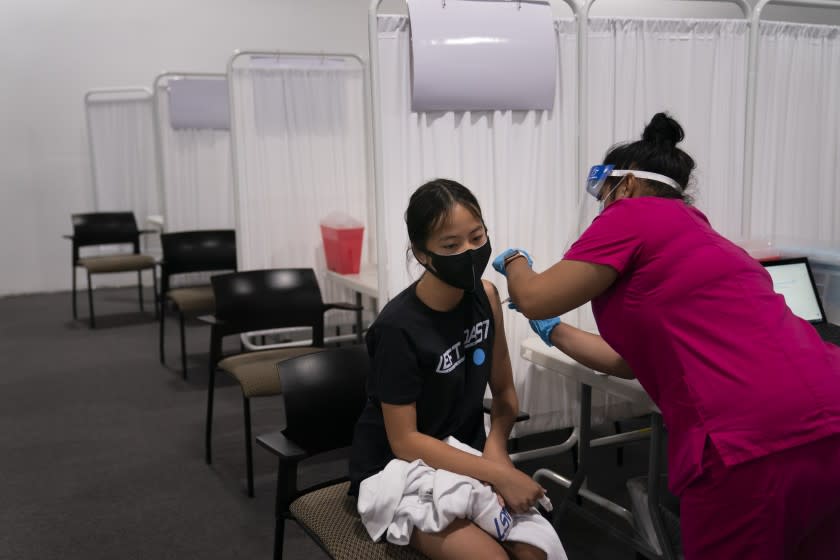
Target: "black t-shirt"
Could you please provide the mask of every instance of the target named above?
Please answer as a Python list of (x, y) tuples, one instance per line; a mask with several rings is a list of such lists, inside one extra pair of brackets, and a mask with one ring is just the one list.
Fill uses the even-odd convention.
[(492, 367), (492, 351), (495, 330), (491, 305), (484, 290), (466, 294), (454, 309), (444, 312), (432, 310), (417, 297), (415, 282), (387, 304), (367, 333), (366, 341), (372, 365), (367, 384), (368, 402), (356, 425), (350, 461), (350, 494), (357, 494), (360, 482), (383, 469), (394, 456), (388, 442), (380, 403), (397, 404), (416, 403), (418, 432), (440, 439), (451, 436), (481, 451), (485, 442), (483, 399)]

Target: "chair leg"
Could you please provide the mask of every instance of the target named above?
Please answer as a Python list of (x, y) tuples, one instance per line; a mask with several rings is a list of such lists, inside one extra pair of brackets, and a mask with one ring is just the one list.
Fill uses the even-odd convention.
[(213, 403), (216, 365), (211, 357), (209, 368), (208, 389), (208, 395), (205, 440), (205, 460), (207, 464), (211, 464), (211, 435), (212, 431)]
[(159, 303), (160, 307), (158, 316), (159, 324), (159, 357), (161, 365), (165, 365), (165, 346), (164, 342), (165, 338), (164, 336), (165, 328), (165, 302), (163, 298), (161, 298)]
[(138, 281), (138, 294), (139, 298), (140, 310), (142, 313), (144, 310), (143, 292), (142, 275), (142, 271), (137, 271)]
[[(619, 446), (616, 450), (616, 463), (618, 467), (623, 466), (623, 450), (624, 452), (623, 446)], [(621, 434), (622, 432), (621, 425), (619, 421), (614, 421), (615, 434)]]
[[(571, 457), (573, 465), (573, 472), (577, 473), (579, 469), (579, 444), (575, 444), (571, 449)], [(583, 506), (582, 498), (579, 494), (575, 497), (575, 501), (578, 506)]]
[(88, 293), (89, 313), (89, 324), (91, 329), (96, 329), (95, 321), (93, 301), (92, 284), (90, 272), (88, 270), (87, 277), (87, 289)]
[(282, 560), (283, 556), (284, 528), (285, 530), (285, 519), (279, 512), (276, 514), (275, 527), (274, 552), (274, 560)]
[(157, 318), (158, 312), (158, 307), (157, 303), (159, 298), (157, 282), (157, 278), (155, 268), (152, 268), (151, 271), (153, 283), (153, 300), (154, 304), (155, 318)]
[(72, 270), (72, 302), (73, 316), (74, 320), (78, 319), (77, 304), (77, 273), (75, 264), (73, 264), (71, 268)]
[(251, 423), (250, 404), (250, 400), (243, 395), (243, 404), (245, 428), (246, 450), (247, 485), (248, 497), (254, 497), (254, 480), (253, 467), (252, 444)]
[(185, 336), (185, 325), (184, 316), (183, 312), (179, 310), (180, 341), (181, 358), (182, 376), (185, 380), (187, 377), (187, 364), (186, 359)]

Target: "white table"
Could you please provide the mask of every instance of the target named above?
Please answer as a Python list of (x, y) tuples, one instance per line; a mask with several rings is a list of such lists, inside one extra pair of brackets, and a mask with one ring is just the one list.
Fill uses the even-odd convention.
[[(326, 271), (326, 278), (332, 282), (349, 289), (355, 292), (355, 302), (357, 306), (362, 307), (362, 296), (366, 295), (376, 299), (378, 296), (377, 266), (372, 264), (361, 264), (359, 274), (342, 274), (329, 270)], [(362, 312), (360, 308), (356, 313), (356, 326), (357, 342), (362, 343)]]
[[(555, 523), (559, 518), (564, 508), (573, 508), (589, 520), (649, 558), (674, 559), (675, 555), (665, 533), (659, 505), (659, 482), (661, 474), (661, 457), (664, 435), (664, 429), (660, 412), (638, 381), (619, 378), (594, 371), (582, 365), (557, 349), (547, 347), (540, 338), (534, 337), (521, 342), (521, 355), (524, 359), (576, 381), (580, 384), (580, 414), (579, 423), (569, 441), (554, 448), (559, 449), (569, 448), (576, 442), (578, 446), (578, 465), (573, 479), (569, 480), (548, 469), (540, 469), (533, 474), (536, 481), (548, 480), (569, 488), (563, 501), (555, 511)], [(636, 521), (632, 512), (601, 496), (584, 488), (590, 462), (590, 450), (595, 447), (621, 444), (650, 438), (648, 474), (648, 512), (652, 526), (645, 536), (639, 530), (630, 533), (578, 505), (578, 495), (635, 525)], [(650, 416), (650, 428), (599, 438), (591, 438), (591, 397), (593, 388), (627, 399), (640, 405)], [(519, 455), (528, 457), (526, 452)]]

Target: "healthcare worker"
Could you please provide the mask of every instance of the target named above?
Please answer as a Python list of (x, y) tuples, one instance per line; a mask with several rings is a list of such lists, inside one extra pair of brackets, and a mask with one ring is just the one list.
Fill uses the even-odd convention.
[[(840, 559), (840, 348), (822, 341), (812, 325), (792, 314), (760, 263), (712, 229), (706, 217), (687, 202), (685, 193), (695, 163), (677, 144), (684, 138), (680, 124), (661, 112), (646, 126), (641, 140), (613, 147), (591, 172), (585, 189), (602, 203), (604, 209), (559, 262), (540, 274), (531, 270), (532, 258), (522, 249), (505, 250), (492, 265), (507, 278), (511, 300), (545, 342), (595, 370), (626, 378), (636, 377), (661, 410), (669, 433), (669, 487), (680, 499), (682, 545), (687, 560)], [(591, 301), (600, 336), (564, 324), (556, 317)]]
[[(366, 341), (372, 364), (367, 387), (369, 398), (355, 429), (350, 461), (350, 494), (359, 496), (365, 480), (379, 474), (394, 458), (409, 462), (420, 460), (430, 467), (462, 475), (490, 484), (512, 514), (514, 527), (522, 516), (530, 528), (519, 532), (531, 541), (498, 540), (467, 518), (457, 519), (437, 533), (413, 529), (409, 544), (431, 559), (565, 559), (565, 552), (552, 526), (532, 507), (545, 496), (543, 488), (511, 463), (506, 446), (518, 409), (498, 293), (493, 284), (481, 278), (491, 256), (491, 247), (478, 201), (467, 188), (454, 181), (439, 178), (418, 188), (411, 196), (405, 217), (412, 254), (426, 270), (419, 279), (389, 301), (368, 331)], [(488, 383), (492, 394), (490, 433), (485, 435), (483, 400)], [(479, 452), (477, 457), (442, 441), (451, 436)], [(398, 496), (418, 491), (398, 488)], [(367, 511), (368, 516), (375, 519), (380, 513)]]

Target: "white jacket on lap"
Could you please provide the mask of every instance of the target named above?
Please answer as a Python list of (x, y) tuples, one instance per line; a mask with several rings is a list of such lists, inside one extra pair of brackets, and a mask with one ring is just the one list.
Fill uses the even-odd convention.
[[(360, 486), (357, 507), (365, 528), (373, 540), (379, 540), (384, 534), (389, 542), (399, 545), (408, 545), (414, 527), (426, 533), (439, 533), (457, 518), (469, 519), (499, 541), (510, 541), (528, 543), (545, 551), (549, 560), (566, 560), (566, 554), (554, 529), (534, 507), (528, 513), (511, 515), (506, 508), (502, 508), (492, 488), (471, 477), (429, 467), (421, 459), (410, 462), (394, 459), (380, 472), (364, 480)], [(464, 451), (477, 455), (482, 453), (450, 437), (445, 442)]]

